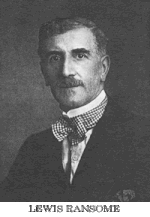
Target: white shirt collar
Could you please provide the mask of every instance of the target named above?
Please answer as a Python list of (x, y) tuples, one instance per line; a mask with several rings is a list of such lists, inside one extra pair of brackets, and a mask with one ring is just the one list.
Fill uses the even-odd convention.
[(97, 106), (103, 101), (106, 96), (106, 94), (104, 90), (103, 89), (100, 93), (94, 100), (87, 104), (81, 107), (74, 109), (68, 111), (67, 113), (63, 111), (62, 113), (63, 115), (68, 117), (71, 118), (82, 114), (87, 112), (91, 110)]

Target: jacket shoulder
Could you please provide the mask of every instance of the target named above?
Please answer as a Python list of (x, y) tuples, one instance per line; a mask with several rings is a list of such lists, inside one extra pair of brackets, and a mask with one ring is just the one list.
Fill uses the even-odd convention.
[(121, 127), (122, 123), (124, 125), (129, 124), (133, 126), (137, 129), (145, 126), (146, 127), (150, 127), (150, 119), (149, 119), (146, 117), (139, 115), (138, 115), (133, 112), (122, 106), (115, 100), (109, 96), (108, 99), (108, 103), (105, 110), (103, 117), (103, 119), (107, 122), (116, 125), (120, 125)]
[(40, 132), (33, 134), (32, 134), (26, 139), (21, 147), (22, 148), (28, 149), (26, 148), (28, 148), (36, 150), (42, 147), (50, 146), (52, 147), (54, 142), (56, 142), (56, 140), (54, 136), (53, 135), (51, 128), (44, 130)]

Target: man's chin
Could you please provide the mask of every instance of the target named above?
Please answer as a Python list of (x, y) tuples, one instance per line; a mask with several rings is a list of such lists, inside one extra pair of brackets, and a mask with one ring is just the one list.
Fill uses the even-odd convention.
[(73, 87), (71, 88), (63, 88), (57, 92), (53, 93), (53, 95), (56, 100), (59, 104), (61, 109), (64, 110), (61, 108), (67, 108), (67, 110), (68, 110), (80, 107), (82, 106), (84, 99), (83, 95), (84, 95), (83, 91), (79, 88), (81, 87)]
[(72, 109), (74, 109), (82, 106), (82, 104), (81, 100), (79, 100), (71, 98), (72, 99), (63, 99), (58, 101), (59, 103), (60, 109), (67, 112), (68, 111)]

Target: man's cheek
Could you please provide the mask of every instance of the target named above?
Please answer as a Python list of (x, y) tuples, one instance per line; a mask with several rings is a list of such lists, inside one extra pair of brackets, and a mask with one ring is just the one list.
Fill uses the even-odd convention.
[(57, 75), (53, 72), (48, 70), (45, 72), (45, 76), (52, 85), (54, 83), (59, 79), (55, 76)]

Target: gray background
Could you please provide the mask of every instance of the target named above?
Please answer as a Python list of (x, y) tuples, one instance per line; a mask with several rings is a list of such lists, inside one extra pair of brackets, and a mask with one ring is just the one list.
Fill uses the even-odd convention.
[(0, 0), (0, 19), (0, 86), (1, 90), (0, 101), (0, 128), (0, 181), (2, 181), (7, 174), (20, 146), (28, 135), (45, 129), (50, 127), (51, 123), (56, 119), (60, 112), (52, 96), (48, 87), (46, 87), (38, 64), (39, 60), (36, 53), (38, 41), (38, 29), (41, 23), (57, 16), (67, 16), (72, 15), (85, 16), (95, 21), (104, 29), (111, 41), (109, 49), (112, 63), (106, 85), (106, 88), (109, 94), (119, 100), (122, 106), (125, 106), (135, 113), (150, 118), (150, 31), (150, 3), (137, 1), (127, 1), (77, 0)]

